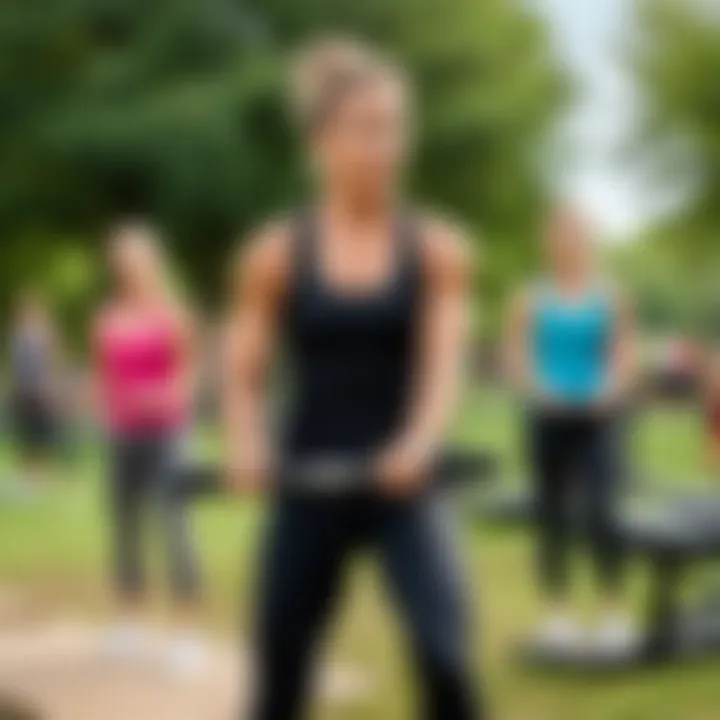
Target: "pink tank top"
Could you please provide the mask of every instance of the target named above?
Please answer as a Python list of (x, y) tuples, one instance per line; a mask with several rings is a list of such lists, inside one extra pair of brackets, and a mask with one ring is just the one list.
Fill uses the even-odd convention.
[(161, 310), (143, 317), (130, 318), (111, 312), (101, 319), (95, 340), (99, 362), (100, 384), (105, 420), (111, 431), (119, 433), (162, 432), (178, 429), (188, 420), (189, 400), (177, 391), (177, 380), (183, 368), (176, 323), (170, 312)]

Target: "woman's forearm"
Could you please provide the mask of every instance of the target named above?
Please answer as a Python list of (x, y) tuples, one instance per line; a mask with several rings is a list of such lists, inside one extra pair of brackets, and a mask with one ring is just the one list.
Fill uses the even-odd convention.
[(230, 330), (226, 335), (224, 351), (222, 394), (221, 399), (226, 441), (228, 448), (234, 456), (244, 458), (267, 456), (270, 450), (268, 415), (268, 395), (265, 363), (258, 355), (256, 346), (253, 354), (253, 345), (242, 337), (242, 324), (235, 330)]
[(238, 457), (247, 459), (261, 457), (266, 458), (270, 456), (272, 446), (269, 429), (267, 392), (262, 384), (247, 377), (240, 376), (235, 383), (226, 384), (223, 392), (224, 418), (226, 441), (231, 451)]
[(623, 397), (632, 391), (637, 378), (638, 358), (637, 337), (632, 311), (626, 302), (618, 303), (616, 336), (609, 366), (607, 390), (613, 397)]
[(402, 442), (430, 449), (438, 446), (442, 441), (446, 433), (453, 414), (458, 403), (463, 351), (465, 346), (463, 334), (454, 339), (446, 337), (444, 346), (439, 351), (437, 360), (428, 364), (417, 384), (409, 418)]
[(543, 391), (533, 370), (530, 356), (529, 345), (530, 324), (529, 317), (529, 300), (524, 295), (516, 298), (510, 308), (505, 330), (502, 353), (502, 361), (505, 377), (513, 390), (524, 395), (534, 396), (539, 394)]

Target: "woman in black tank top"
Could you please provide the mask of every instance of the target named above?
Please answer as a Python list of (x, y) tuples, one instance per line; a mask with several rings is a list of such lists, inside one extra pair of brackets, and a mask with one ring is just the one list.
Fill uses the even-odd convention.
[(353, 295), (336, 286), (323, 275), (318, 250), (321, 243), (319, 221), (311, 215), (296, 221), (293, 231), (294, 252), (291, 287), (284, 306), (284, 328), (297, 394), (286, 431), (285, 452), (295, 455), (329, 452), (378, 451), (404, 419), (401, 414), (407, 407), (416, 349), (415, 332), (421, 291), (417, 230), (407, 221), (395, 229), (391, 240), (394, 248), (392, 270), (378, 287)]
[[(396, 195), (407, 152), (407, 92), (399, 72), (365, 48), (345, 42), (315, 45), (296, 63), (297, 108), (320, 172), (320, 198), (315, 208), (262, 232), (247, 245), (239, 269), (239, 295), (228, 326), (224, 401), (230, 476), (242, 491), (265, 488), (278, 458), (354, 453), (372, 458), (377, 485), (345, 497), (300, 497), (278, 489), (263, 556), (257, 624), (257, 686), (250, 716), (254, 720), (292, 720), (305, 716), (312, 657), (338, 594), (349, 558), (366, 545), (378, 553), (388, 584), (406, 621), (420, 676), (423, 716), (431, 720), (462, 720), (481, 717), (470, 665), (464, 593), (441, 496), (427, 481), (430, 463), (441, 447), (445, 424), (453, 405), (462, 354), (469, 279), (468, 262), (462, 238), (442, 224), (400, 211)], [(267, 370), (280, 341), (289, 360), (293, 386), (281, 438), (274, 443), (268, 421)]]

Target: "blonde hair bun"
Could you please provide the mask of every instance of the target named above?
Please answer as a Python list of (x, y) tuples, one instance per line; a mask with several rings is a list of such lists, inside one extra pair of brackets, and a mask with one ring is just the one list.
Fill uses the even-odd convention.
[(381, 80), (401, 80), (401, 74), (395, 66), (372, 48), (359, 40), (341, 36), (327, 36), (313, 41), (302, 47), (293, 58), (289, 74), (290, 94), (293, 114), (303, 128), (312, 128), (322, 123), (349, 91), (361, 85)]

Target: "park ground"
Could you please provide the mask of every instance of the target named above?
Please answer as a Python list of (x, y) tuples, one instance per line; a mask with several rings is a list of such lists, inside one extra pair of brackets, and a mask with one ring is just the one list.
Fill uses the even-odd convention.
[[(520, 668), (510, 658), (513, 643), (531, 627), (539, 611), (531, 573), (532, 547), (527, 530), (491, 530), (458, 518), (472, 586), (479, 671), (499, 720), (713, 720), (720, 716), (720, 663), (644, 673), (639, 676), (593, 679), (539, 675)], [(85, 616), (100, 621), (110, 613), (105, 571), (106, 550), (101, 453), (92, 446), (75, 459), (48, 500), (26, 506), (0, 505), (0, 589), (20, 591), (25, 599), (23, 612), (29, 615)], [(349, 707), (317, 708), (321, 720), (395, 720), (412, 716), (413, 681), (404, 662), (402, 632), (394, 622), (371, 558), (360, 558), (352, 577), (348, 599), (331, 633), (331, 655), (366, 670), (375, 688), (370, 696)], [(255, 502), (206, 502), (198, 509), (197, 528), (202, 547), (208, 590), (207, 622), (213, 633), (235, 638), (238, 623), (247, 625), (248, 605), (258, 533), (263, 521), (263, 508)], [(657, 405), (643, 409), (634, 421), (631, 440), (633, 468), (659, 486), (702, 483), (702, 427), (699, 411), (691, 407)], [(501, 394), (478, 389), (468, 394), (454, 434), (458, 442), (480, 444), (499, 453), (506, 478), (522, 477), (520, 424), (512, 404)], [(596, 609), (590, 577), (583, 563), (579, 562), (578, 605), (590, 621)], [(639, 564), (630, 570), (629, 595), (639, 615), (647, 576)], [(5, 449), (1, 463), (9, 469), (11, 454)], [(163, 612), (162, 591), (157, 592), (158, 614)]]

